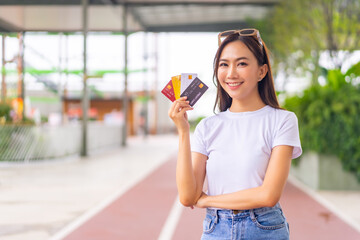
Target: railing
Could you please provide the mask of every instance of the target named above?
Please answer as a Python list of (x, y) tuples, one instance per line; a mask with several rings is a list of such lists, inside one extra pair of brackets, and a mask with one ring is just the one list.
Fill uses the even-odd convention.
[[(49, 126), (45, 125), (39, 126), (20, 126), (10, 125), (0, 126), (0, 161), (12, 162), (17, 161), (25, 162), (38, 160), (59, 158), (80, 153), (81, 141), (81, 125), (78, 123), (73, 123), (59, 126)], [(107, 147), (116, 147), (121, 145), (121, 126), (107, 125), (101, 122), (90, 122), (88, 126), (88, 148), (89, 152)]]

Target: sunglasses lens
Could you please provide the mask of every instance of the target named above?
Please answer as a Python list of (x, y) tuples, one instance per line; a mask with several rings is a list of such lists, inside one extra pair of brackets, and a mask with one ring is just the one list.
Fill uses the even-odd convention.
[(226, 37), (228, 37), (230, 35), (234, 34), (236, 32), (234, 31), (225, 31), (227, 32), (223, 32), (221, 33), (219, 39), (221, 43)]
[(227, 37), (233, 34), (239, 34), (241, 36), (256, 36), (257, 34), (257, 38), (261, 46), (262, 44), (262, 42), (259, 33), (256, 29), (245, 29), (241, 30), (231, 30), (220, 33), (219, 38), (219, 45)]
[(235, 31), (226, 31), (228, 32), (223, 32), (221, 35), (222, 38), (226, 38), (226, 37), (235, 33)]
[(248, 29), (246, 30), (242, 30), (240, 33), (240, 34), (249, 35), (254, 33), (255, 31), (256, 30)]

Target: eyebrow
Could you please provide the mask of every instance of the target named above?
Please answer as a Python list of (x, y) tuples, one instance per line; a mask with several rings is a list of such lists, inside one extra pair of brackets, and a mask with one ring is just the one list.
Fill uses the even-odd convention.
[[(242, 60), (246, 59), (244, 60), (250, 60), (246, 57), (240, 57), (235, 59), (237, 60), (236, 61)], [(226, 59), (225, 59), (221, 59), (218, 61), (230, 61)]]

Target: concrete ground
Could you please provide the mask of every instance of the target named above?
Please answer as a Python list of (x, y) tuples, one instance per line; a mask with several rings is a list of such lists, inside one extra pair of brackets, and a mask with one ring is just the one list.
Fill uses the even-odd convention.
[(317, 195), (324, 200), (323, 203), (330, 209), (337, 213), (337, 214), (342, 216), (342, 218), (350, 224), (355, 223), (352, 225), (360, 231), (360, 191), (317, 191)]
[[(31, 240), (60, 239), (66, 232), (70, 232), (85, 223), (91, 218), (136, 186), (152, 173), (176, 155), (178, 141), (176, 135), (167, 135), (165, 136), (151, 136), (146, 139), (140, 138), (130, 138), (127, 147), (95, 154), (87, 158), (81, 158), (77, 157), (69, 159), (26, 164), (0, 164), (0, 240)], [(313, 191), (290, 177), (290, 183), (308, 194), (353, 228), (360, 232), (360, 192), (322, 191)], [(170, 220), (172, 211), (164, 213)]]
[(47, 239), (68, 224), (88, 211), (101, 205), (126, 191), (167, 160), (169, 156), (177, 151), (177, 143), (176, 136), (160, 136), (158, 137), (150, 137), (146, 140), (139, 138), (133, 138), (129, 140), (128, 147), (95, 154), (87, 158), (75, 158), (63, 160), (26, 164), (0, 164), (0, 240), (40, 240)]

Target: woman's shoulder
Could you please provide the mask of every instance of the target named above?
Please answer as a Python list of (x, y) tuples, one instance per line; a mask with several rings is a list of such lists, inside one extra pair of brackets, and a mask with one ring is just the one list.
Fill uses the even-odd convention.
[(272, 114), (276, 115), (277, 117), (286, 118), (290, 118), (288, 117), (292, 118), (295, 117), (296, 119), (296, 114), (294, 112), (281, 108), (276, 108), (270, 107), (272, 110)]
[(205, 124), (209, 123), (213, 123), (219, 120), (219, 114), (215, 114), (215, 115), (208, 116), (203, 118), (199, 123)]
[(285, 109), (279, 108), (272, 108), (271, 115), (272, 113), (271, 120), (273, 123), (279, 127), (283, 126), (285, 124), (297, 124), (298, 122), (298, 120), (296, 114), (293, 112)]
[(222, 113), (221, 112), (210, 116), (208, 116), (202, 119), (198, 124), (198, 126), (206, 127), (211, 126), (215, 126), (213, 125), (219, 123), (223, 121)]

